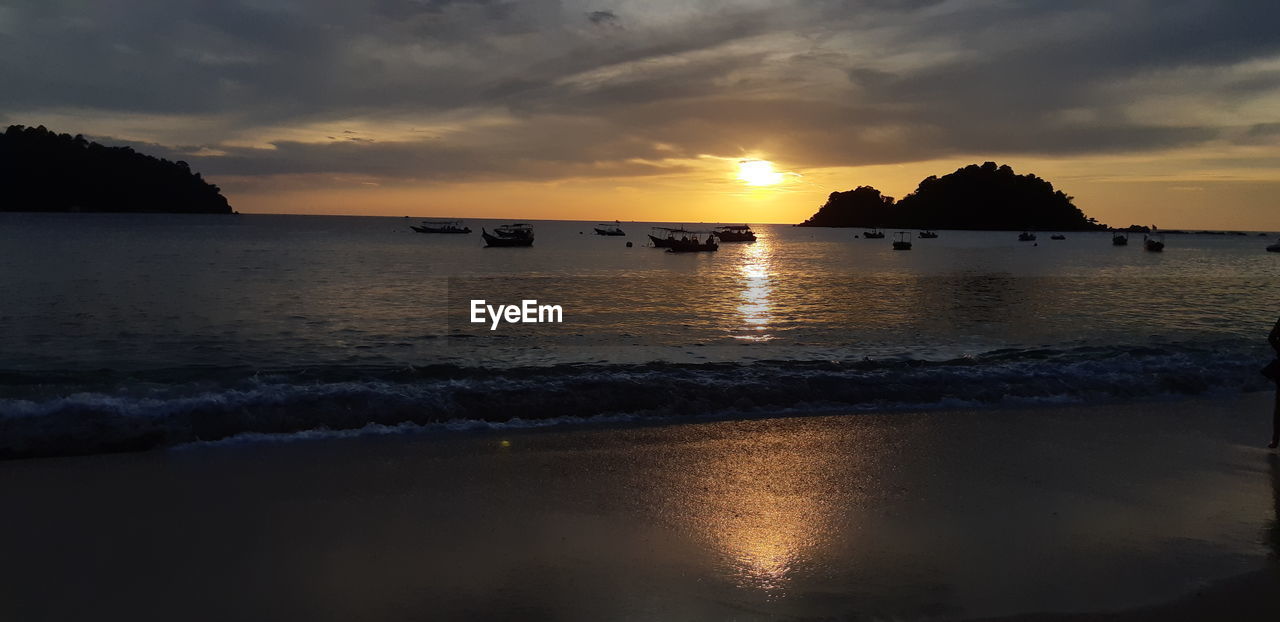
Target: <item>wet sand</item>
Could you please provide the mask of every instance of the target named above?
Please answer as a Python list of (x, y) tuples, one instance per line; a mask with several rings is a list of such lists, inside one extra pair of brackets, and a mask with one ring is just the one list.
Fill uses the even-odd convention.
[(1275, 565), (1280, 468), (1267, 449), (1269, 393), (1238, 398), (1103, 406), (845, 415), (521, 431), (445, 432), (349, 439), (188, 447), (148, 453), (0, 462), (0, 599), (6, 620), (205, 620), (640, 619), (955, 619), (1017, 617), (1036, 619), (1119, 619), (1198, 619), (1216, 612), (1232, 619), (1276, 619), (1280, 601)]

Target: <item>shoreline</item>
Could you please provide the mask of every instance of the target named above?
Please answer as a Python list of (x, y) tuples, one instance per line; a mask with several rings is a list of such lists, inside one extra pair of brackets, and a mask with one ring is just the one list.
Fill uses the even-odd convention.
[(378, 436), (296, 442), (192, 446), (162, 451), (0, 462), (0, 482), (10, 506), (0, 519), (0, 549), (8, 552), (0, 594), (18, 618), (187, 619), (385, 619), (485, 617), (552, 619), (677, 618), (1114, 619), (1086, 612), (1116, 611), (1117, 619), (1157, 619), (1163, 603), (1182, 611), (1185, 595), (1205, 591), (1209, 609), (1244, 598), (1269, 613), (1278, 596), (1256, 590), (1274, 577), (1272, 534), (1280, 476), (1270, 452), (1254, 445), (1265, 436), (1271, 394), (1255, 393), (1233, 398), (1111, 405), (880, 413)]

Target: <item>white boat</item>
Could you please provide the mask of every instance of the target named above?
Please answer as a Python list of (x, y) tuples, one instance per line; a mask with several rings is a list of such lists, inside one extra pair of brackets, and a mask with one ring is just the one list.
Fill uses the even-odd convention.
[(436, 221), (422, 221), (421, 226), (416, 226), (410, 225), (410, 228), (419, 233), (456, 234), (467, 234), (471, 233), (471, 229), (463, 225), (461, 221), (447, 221), (440, 220)]
[(613, 224), (603, 223), (594, 227), (594, 234), (606, 236), (626, 236), (625, 232), (620, 227), (618, 223)]

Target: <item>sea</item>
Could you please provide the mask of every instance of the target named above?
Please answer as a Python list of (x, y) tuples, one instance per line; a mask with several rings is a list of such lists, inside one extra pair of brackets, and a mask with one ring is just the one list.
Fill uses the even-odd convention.
[[(1140, 233), (1116, 247), (1107, 232), (1067, 232), (1065, 240), (1018, 241), (1016, 232), (940, 231), (937, 240), (912, 237), (912, 250), (894, 251), (891, 238), (863, 239), (862, 230), (756, 225), (757, 242), (722, 244), (716, 253), (671, 253), (651, 246), (647, 236), (656, 225), (707, 231), (713, 223), (619, 223), (626, 237), (595, 236), (593, 222), (531, 221), (537, 239), (529, 248), (485, 248), (479, 232), (511, 221), (467, 219), (470, 235), (419, 234), (409, 229), (419, 219), (356, 216), (47, 214), (0, 213), (0, 457), (74, 454), (215, 442), (261, 442), (322, 436), (657, 421), (674, 424), (702, 419), (905, 410), (1167, 400), (1266, 389), (1259, 370), (1272, 356), (1264, 338), (1280, 312), (1280, 254), (1264, 251), (1276, 235), (1168, 235), (1163, 253), (1145, 251)], [(526, 299), (561, 308), (560, 322), (473, 322), (473, 300), (488, 305), (521, 305)]]

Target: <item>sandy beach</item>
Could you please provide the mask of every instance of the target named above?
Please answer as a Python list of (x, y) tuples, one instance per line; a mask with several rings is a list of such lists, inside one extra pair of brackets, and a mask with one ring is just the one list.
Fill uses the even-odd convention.
[(597, 426), (409, 434), (344, 439), (199, 445), (142, 453), (0, 462), (1, 598), (6, 620), (204, 620), (639, 619), (963, 619), (1017, 616), (1052, 620), (1113, 611), (1096, 619), (1194, 619), (1217, 612), (1233, 619), (1274, 619), (1280, 607), (1275, 555), (1280, 469), (1265, 442), (1269, 393), (1235, 398), (1129, 404), (683, 422), (656, 426)]

